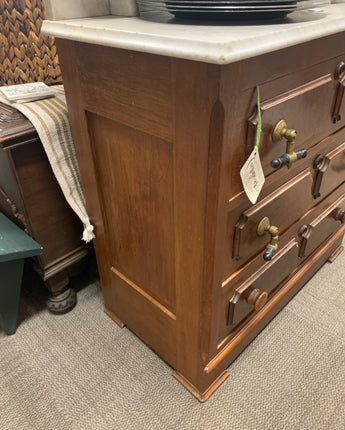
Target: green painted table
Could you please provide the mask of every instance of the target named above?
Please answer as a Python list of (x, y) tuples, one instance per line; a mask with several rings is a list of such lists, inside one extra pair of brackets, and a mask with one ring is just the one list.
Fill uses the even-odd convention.
[(3, 213), (0, 212), (0, 325), (7, 334), (14, 334), (16, 330), (17, 322), (18, 309), (23, 271), (24, 259), (28, 257), (32, 257), (41, 254), (43, 250), (42, 246), (40, 245), (6, 217)]

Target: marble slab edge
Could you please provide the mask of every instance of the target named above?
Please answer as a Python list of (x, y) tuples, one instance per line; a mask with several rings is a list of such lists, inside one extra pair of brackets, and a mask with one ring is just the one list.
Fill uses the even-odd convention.
[(345, 4), (328, 6), (324, 8), (323, 13), (314, 15), (315, 19), (310, 19), (310, 15), (306, 15), (307, 11), (295, 12), (288, 22), (279, 24), (232, 26), (193, 26), (151, 22), (135, 17), (126, 18), (109, 16), (59, 21), (44, 21), (42, 29), (43, 34), (76, 41), (173, 57), (221, 65), (231, 63), (337, 33), (345, 31)]

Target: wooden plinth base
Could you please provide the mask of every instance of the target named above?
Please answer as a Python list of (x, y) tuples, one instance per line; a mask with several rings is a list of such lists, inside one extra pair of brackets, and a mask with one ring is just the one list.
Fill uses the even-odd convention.
[(106, 308), (104, 310), (107, 315), (121, 328), (124, 328), (125, 326), (125, 324), (110, 310)]
[(176, 371), (173, 372), (173, 376), (189, 391), (201, 402), (205, 402), (219, 387), (227, 378), (231, 374), (226, 370), (220, 374), (218, 378), (214, 381), (206, 391), (202, 393), (192, 384), (184, 377)]

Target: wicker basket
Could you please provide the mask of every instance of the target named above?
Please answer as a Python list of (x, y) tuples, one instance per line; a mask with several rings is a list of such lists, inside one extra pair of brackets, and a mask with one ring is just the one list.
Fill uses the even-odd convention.
[(43, 0), (0, 0), (0, 85), (8, 85), (41, 81), (49, 85), (52, 84), (62, 83), (62, 77), (58, 57), (56, 53), (56, 45), (53, 37), (42, 36), (40, 32), (43, 19), (45, 19), (45, 10)]

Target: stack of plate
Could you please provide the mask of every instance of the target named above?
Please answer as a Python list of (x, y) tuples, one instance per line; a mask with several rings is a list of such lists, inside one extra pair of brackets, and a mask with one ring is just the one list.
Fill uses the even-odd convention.
[(297, 8), (297, 0), (204, 0), (137, 0), (141, 16), (151, 12), (169, 12), (178, 18), (215, 20), (224, 19), (260, 19), (281, 17), (293, 11)]

